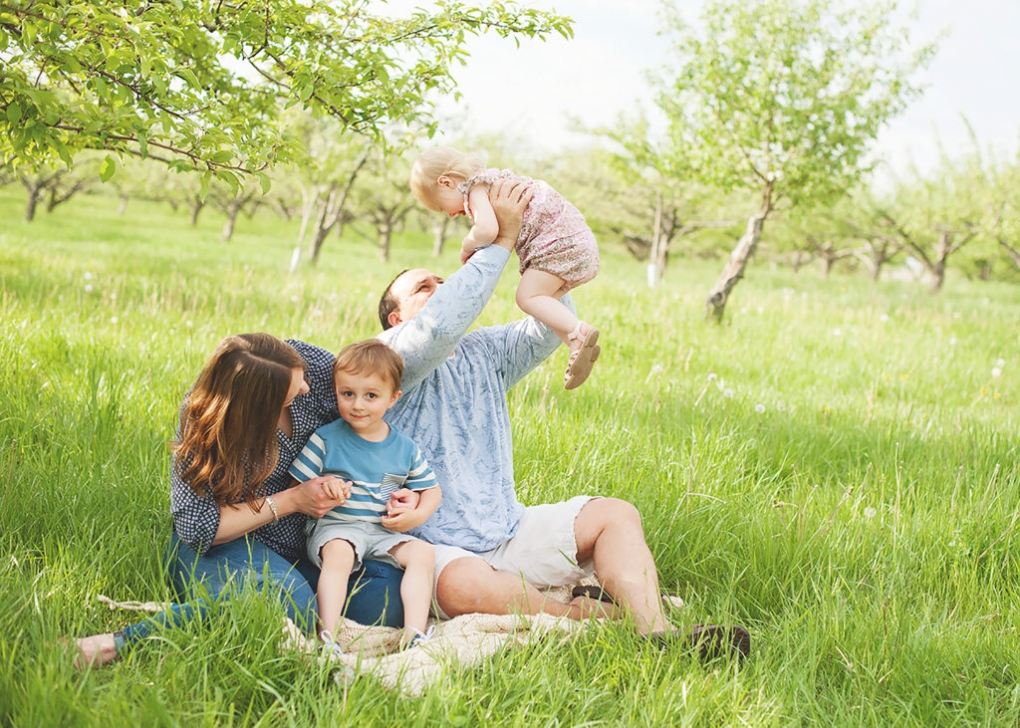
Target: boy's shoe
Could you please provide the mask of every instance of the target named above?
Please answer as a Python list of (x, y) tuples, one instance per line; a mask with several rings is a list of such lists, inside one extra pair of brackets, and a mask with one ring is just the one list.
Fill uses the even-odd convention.
[(322, 630), (318, 636), (321, 643), (321, 649), (322, 655), (328, 658), (340, 658), (344, 653), (342, 649), (335, 639), (331, 632), (327, 630)]
[(432, 639), (435, 633), (435, 626), (431, 625), (424, 633), (414, 628), (415, 635), (411, 640), (404, 645), (403, 649), (409, 649), (428, 642)]

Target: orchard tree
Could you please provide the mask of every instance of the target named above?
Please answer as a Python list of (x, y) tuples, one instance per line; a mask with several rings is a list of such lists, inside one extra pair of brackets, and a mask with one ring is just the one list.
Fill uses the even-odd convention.
[(11, 175), (26, 189), (27, 199), (24, 216), (25, 222), (32, 222), (35, 218), (40, 202), (44, 205), (46, 212), (50, 212), (76, 195), (89, 189), (95, 181), (95, 172), (100, 162), (95, 159), (89, 159), (76, 170), (61, 164), (40, 166), (34, 169), (10, 166)]
[(866, 155), (879, 130), (920, 91), (910, 79), (934, 55), (934, 42), (911, 51), (907, 30), (892, 25), (896, 1), (867, 4), (837, 0), (706, 0), (699, 30), (685, 24), (673, 4), (664, 2), (667, 31), (673, 33), (677, 68), (660, 76), (657, 104), (668, 116), (671, 141), (689, 159), (694, 178), (724, 190), (745, 189), (757, 195), (758, 205), (705, 303), (708, 316), (721, 321), (727, 300), (759, 242), (765, 220), (779, 205), (832, 198), (855, 184), (866, 168)]
[(952, 159), (943, 152), (939, 168), (932, 174), (922, 175), (915, 169), (912, 180), (900, 184), (888, 204), (880, 207), (879, 216), (890, 232), (923, 266), (929, 275), (932, 292), (939, 292), (943, 287), (950, 257), (974, 240), (987, 229), (986, 223), (992, 211), (992, 181), (980, 151), (976, 148), (959, 159)]
[[(491, 31), (505, 37), (571, 36), (570, 19), (501, 1), (479, 7), (443, 0), (430, 9), (416, 9), (406, 18), (391, 18), (375, 13), (370, 0), (242, 0), (235, 2), (152, 2), (148, 0), (0, 0), (0, 161), (30, 168), (60, 160), (69, 166), (80, 149), (94, 149), (160, 159), (179, 170), (197, 169), (239, 188), (239, 174), (261, 174), (263, 187), (270, 184), (265, 171), (276, 162), (297, 159), (300, 150), (285, 126), (281, 108), (297, 106), (338, 119), (346, 130), (374, 136), (389, 121), (430, 124), (432, 95), (455, 92), (450, 66), (464, 61), (466, 37)], [(99, 173), (104, 181), (117, 169), (114, 155), (107, 155)]]
[(352, 217), (360, 221), (370, 223), (373, 227), (382, 262), (389, 262), (393, 234), (401, 229), (408, 214), (421, 206), (409, 191), (408, 174), (411, 164), (411, 159), (392, 156), (386, 158), (378, 151), (369, 157), (353, 193)]
[(336, 119), (315, 117), (303, 112), (295, 120), (292, 126), (299, 135), (306, 153), (302, 162), (280, 170), (281, 176), (280, 185), (274, 191), (296, 201), (295, 205), (301, 212), (301, 223), (297, 244), (301, 249), (307, 236), (311, 236), (308, 250), (311, 263), (316, 265), (326, 240), (331, 233), (341, 236), (349, 200), (355, 184), (372, 153), (386, 147), (365, 135), (345, 134), (342, 125)]
[(990, 174), (989, 211), (984, 226), (987, 233), (1003, 250), (1016, 268), (1020, 270), (1020, 151), (1013, 159), (1007, 163), (995, 165)]
[[(718, 191), (692, 180), (691, 158), (687, 146), (670, 135), (659, 141), (649, 132), (649, 123), (642, 114), (635, 119), (619, 118), (614, 127), (600, 129), (597, 133), (611, 142), (612, 150), (605, 156), (619, 183), (609, 186), (624, 192), (607, 193), (625, 200), (624, 205), (632, 213), (618, 219), (612, 227), (622, 238), (630, 253), (640, 260), (648, 260), (648, 282), (651, 287), (663, 281), (671, 247), (703, 228), (731, 228), (736, 224), (721, 217)], [(619, 224), (636, 216), (641, 221), (636, 229), (626, 229)]]

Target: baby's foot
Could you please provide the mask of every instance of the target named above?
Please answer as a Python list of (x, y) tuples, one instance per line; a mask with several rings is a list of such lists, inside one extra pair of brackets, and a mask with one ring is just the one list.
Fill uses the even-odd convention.
[(570, 355), (564, 381), (565, 388), (569, 390), (578, 387), (587, 379), (591, 372), (592, 366), (599, 356), (601, 349), (598, 344), (599, 332), (596, 328), (582, 321), (578, 321), (577, 327), (567, 335), (570, 348)]

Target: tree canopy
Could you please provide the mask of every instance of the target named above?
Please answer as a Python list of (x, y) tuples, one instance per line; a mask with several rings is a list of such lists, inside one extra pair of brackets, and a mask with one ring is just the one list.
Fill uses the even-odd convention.
[(673, 36), (676, 67), (662, 73), (657, 104), (667, 114), (674, 151), (688, 160), (695, 179), (722, 188), (755, 191), (761, 202), (706, 303), (711, 315), (720, 319), (730, 290), (743, 275), (745, 263), (756, 247), (765, 218), (782, 198), (794, 202), (823, 200), (854, 186), (866, 169), (870, 147), (881, 128), (921, 91), (911, 76), (934, 56), (935, 42), (911, 47), (908, 28), (895, 25), (897, 0), (861, 3), (838, 0), (705, 0), (700, 30), (687, 25), (671, 2), (665, 2), (667, 29)]
[[(30, 166), (59, 159), (69, 164), (80, 149), (106, 150), (160, 159), (179, 169), (201, 169), (237, 184), (237, 173), (260, 173), (275, 163), (293, 159), (301, 147), (287, 129), (281, 109), (298, 106), (339, 119), (347, 130), (377, 135), (387, 122), (431, 124), (431, 93), (455, 91), (450, 67), (464, 60), (466, 36), (491, 31), (503, 36), (545, 37), (554, 32), (569, 38), (572, 32), (568, 18), (498, 1), (477, 9), (451, 0), (439, 0), (432, 9), (417, 9), (404, 19), (379, 15), (368, 0), (137, 0), (0, 0), (0, 162)], [(100, 174), (105, 180), (115, 172), (114, 156), (107, 156)]]

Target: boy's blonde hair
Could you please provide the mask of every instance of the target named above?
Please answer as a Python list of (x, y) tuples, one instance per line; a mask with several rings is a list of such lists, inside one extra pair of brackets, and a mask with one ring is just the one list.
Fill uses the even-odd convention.
[(399, 391), (404, 365), (401, 355), (378, 339), (369, 339), (350, 344), (343, 348), (337, 356), (333, 369), (334, 385), (339, 371), (351, 374), (375, 374), (392, 385), (393, 392)]
[(442, 210), (435, 201), (435, 192), (440, 177), (444, 175), (466, 179), (485, 169), (484, 162), (478, 157), (447, 147), (436, 147), (422, 153), (412, 166), (410, 176), (410, 188), (415, 197), (428, 209), (435, 212)]

